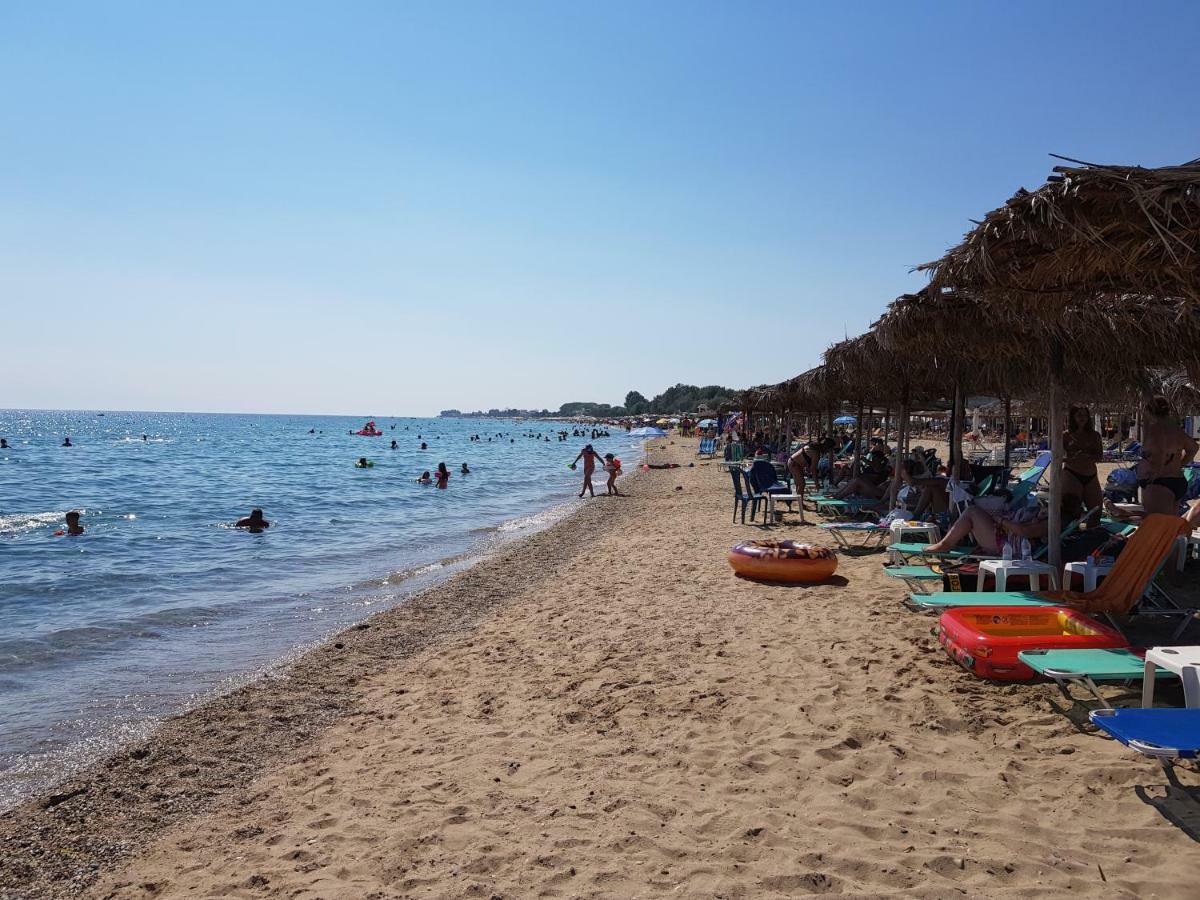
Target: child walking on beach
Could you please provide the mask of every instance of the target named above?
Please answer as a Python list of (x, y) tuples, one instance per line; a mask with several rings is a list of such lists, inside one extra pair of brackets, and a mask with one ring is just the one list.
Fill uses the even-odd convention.
[(612, 495), (621, 496), (619, 491), (616, 487), (616, 479), (621, 471), (621, 465), (620, 460), (615, 458), (614, 454), (608, 453), (604, 455), (605, 463), (605, 470), (608, 474), (606, 485), (608, 495)]

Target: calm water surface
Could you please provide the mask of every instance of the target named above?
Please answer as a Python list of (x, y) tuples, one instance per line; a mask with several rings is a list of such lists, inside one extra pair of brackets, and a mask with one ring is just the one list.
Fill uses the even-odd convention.
[[(155, 718), (237, 683), (402, 598), (508, 537), (548, 524), (575, 504), (579, 476), (565, 467), (590, 438), (555, 439), (559, 423), (471, 420), (377, 419), (385, 437), (351, 436), (366, 418), (91, 412), (0, 411), (0, 433), (12, 448), (0, 451), (0, 809), (44, 787), (68, 771), (151, 729)], [(255, 506), (262, 506), (273, 527), (259, 535), (228, 527)], [(453, 473), (448, 491), (420, 485), (414, 479), (444, 460)], [(81, 509), (87, 533), (81, 538), (54, 537), (67, 509)], [(598, 450), (633, 459), (636, 451), (624, 433), (595, 441)], [(372, 469), (355, 469), (353, 463), (364, 454), (376, 463)], [(473, 474), (457, 474), (465, 460)], [(68, 434), (75, 447), (59, 447)]]

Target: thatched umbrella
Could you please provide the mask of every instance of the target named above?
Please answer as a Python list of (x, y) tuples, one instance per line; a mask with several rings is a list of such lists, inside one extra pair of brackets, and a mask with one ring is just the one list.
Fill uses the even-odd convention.
[[(1178, 299), (1104, 293), (1053, 300), (1053, 317), (1044, 311), (1035, 318), (1024, 314), (1026, 304), (1013, 302), (1013, 294), (942, 289), (907, 295), (895, 301), (877, 327), (881, 345), (897, 353), (951, 356), (948, 366), (959, 374), (960, 382), (977, 390), (994, 390), (1006, 397), (1049, 395), (1052, 452), (1050, 534), (1060, 533), (1062, 435), (1059, 410), (1064, 391), (1080, 402), (1144, 393), (1148, 371), (1155, 367), (1195, 367), (1200, 356), (1200, 316), (1179, 314)], [(1061, 563), (1059, 544), (1051, 541), (1051, 564)]]
[(1200, 304), (1200, 159), (1178, 166), (1154, 168), (1097, 165), (1059, 158), (1077, 165), (1056, 167), (1046, 184), (1034, 191), (1019, 190), (1005, 205), (992, 211), (942, 258), (918, 268), (931, 271), (931, 286), (935, 291), (945, 287), (991, 294), (1006, 293), (1039, 301), (1028, 313), (1054, 312), (1046, 301), (1065, 302), (1102, 293), (1173, 299), (1189, 308)]

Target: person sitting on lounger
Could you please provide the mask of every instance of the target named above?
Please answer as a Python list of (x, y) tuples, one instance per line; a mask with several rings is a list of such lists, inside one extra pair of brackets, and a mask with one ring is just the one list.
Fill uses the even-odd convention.
[(863, 461), (863, 465), (859, 475), (843, 484), (834, 495), (835, 499), (845, 499), (849, 497), (862, 497), (872, 499), (881, 499), (886, 492), (890, 468), (887, 454), (879, 449), (871, 451)]
[(1032, 542), (1046, 540), (1048, 532), (1048, 512), (1043, 508), (1029, 517), (1024, 511), (996, 518), (977, 506), (970, 506), (955, 522), (944, 537), (926, 548), (927, 553), (945, 552), (954, 549), (970, 534), (975, 539), (982, 553), (1000, 555), (1003, 542), (1027, 538)]

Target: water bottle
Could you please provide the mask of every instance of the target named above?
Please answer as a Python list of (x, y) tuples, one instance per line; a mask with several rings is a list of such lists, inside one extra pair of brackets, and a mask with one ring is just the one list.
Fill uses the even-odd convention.
[(1013, 551), (1011, 542), (1007, 539), (1004, 539), (1002, 547), (1002, 559), (1006, 562), (1011, 562), (1013, 558)]
[(1032, 557), (1031, 550), (1031, 543), (1027, 537), (1023, 537), (1021, 541), (1021, 559), (1027, 562), (1031, 561)]

